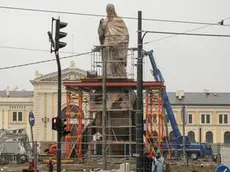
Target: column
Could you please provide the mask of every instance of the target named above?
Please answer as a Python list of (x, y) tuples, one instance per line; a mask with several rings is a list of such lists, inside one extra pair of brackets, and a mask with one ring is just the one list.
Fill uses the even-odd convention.
[[(47, 137), (46, 140), (51, 141), (52, 141), (52, 132), (53, 134), (52, 128), (52, 124), (53, 108), (53, 95), (54, 94), (51, 93), (47, 94), (47, 103), (46, 107), (47, 105), (46, 109), (47, 109), (46, 115), (47, 121), (45, 130), (46, 130)], [(48, 120), (49, 118), (49, 122)]]
[(4, 128), (3, 127), (3, 126), (4, 122), (3, 124), (4, 118), (3, 119), (4, 115), (4, 110), (0, 110), (0, 129)]
[(8, 111), (4, 111), (4, 129), (8, 129), (8, 123), (12, 121), (9, 121), (9, 116), (10, 110), (6, 110)]
[(43, 118), (43, 126), (44, 128), (43, 133), (43, 137), (44, 135), (43, 140), (46, 141), (47, 139), (47, 116), (48, 106), (47, 97), (48, 97), (47, 93), (44, 93), (44, 102), (43, 103), (44, 109), (43, 114), (45, 115), (41, 118)]
[(39, 140), (39, 136), (40, 128), (41, 127), (39, 121), (40, 120), (39, 117), (39, 97), (38, 90), (37, 90), (35, 85), (34, 94), (34, 113), (33, 111), (35, 118), (35, 123), (33, 133), (34, 131), (34, 140), (38, 140), (37, 141)]

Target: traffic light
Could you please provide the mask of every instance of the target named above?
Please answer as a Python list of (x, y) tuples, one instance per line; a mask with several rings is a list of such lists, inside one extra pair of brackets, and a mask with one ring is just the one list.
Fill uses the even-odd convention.
[(67, 35), (67, 33), (66, 32), (62, 32), (60, 31), (61, 29), (66, 27), (67, 25), (67, 23), (63, 22), (61, 22), (58, 18), (56, 21), (56, 27), (55, 42), (55, 50), (57, 51), (62, 48), (66, 46), (68, 44), (64, 42), (60, 42), (60, 39), (66, 37)]
[(58, 128), (58, 122), (57, 117), (53, 117), (55, 118), (52, 118), (52, 130), (57, 130)]
[(66, 136), (66, 135), (70, 134), (70, 131), (66, 129), (66, 120), (67, 119), (63, 118), (61, 119), (60, 120), (60, 130), (62, 137)]

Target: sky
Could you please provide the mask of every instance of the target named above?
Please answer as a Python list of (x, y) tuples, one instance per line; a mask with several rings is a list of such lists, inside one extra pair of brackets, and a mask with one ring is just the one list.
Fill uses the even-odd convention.
[[(176, 36), (166, 39), (154, 41), (169, 35), (151, 34), (147, 34), (143, 42), (152, 42), (144, 45), (144, 50), (154, 50), (154, 56), (158, 66), (165, 80), (165, 84), (168, 91), (184, 90), (186, 92), (201, 92), (205, 89), (215, 92), (230, 92), (230, 81), (228, 78), (230, 59), (230, 38), (185, 36)], [(0, 47), (0, 55), (1, 59), (0, 68), (3, 67), (33, 62), (43, 60), (48, 60), (54, 58), (54, 54), (49, 53), (50, 45), (47, 34), (51, 27), (51, 17), (60, 17), (61, 21), (67, 22), (68, 26), (65, 30), (68, 34), (64, 40), (68, 44), (62, 51), (70, 53), (60, 53), (61, 57), (73, 54), (88, 52), (92, 50), (95, 45), (99, 45), (97, 29), (100, 17), (93, 17), (85, 16), (35, 12), (12, 10), (0, 8), (0, 15), (2, 20), (0, 36), (1, 40)], [(113, 3), (119, 16), (137, 17), (138, 11), (142, 11), (143, 18), (147, 18), (167, 20), (175, 20), (192, 21), (212, 23), (217, 23), (223, 19), (230, 17), (229, 7), (230, 5), (230, 0), (195, 0), (191, 1), (179, 0), (146, 0), (142, 1), (138, 0), (106, 0), (94, 1), (86, 0), (82, 1), (70, 0), (66, 1), (56, 0), (41, 0), (37, 1), (25, 0), (16, 1), (12, 0), (0, 0), (0, 6), (61, 11), (80, 13), (99, 14), (106, 15), (106, 4)], [(5, 89), (8, 85), (11, 89), (17, 86), (21, 89), (33, 90), (33, 85), (28, 81), (34, 79), (36, 70), (43, 74), (48, 74), (57, 70), (56, 61), (47, 63), (5, 70), (0, 70), (0, 90)], [(143, 21), (143, 30), (178, 32), (182, 32), (204, 26), (203, 25), (172, 23), (149, 21)], [(75, 57), (61, 61), (62, 69), (70, 67), (70, 61), (74, 60), (76, 67), (86, 70), (90, 70), (91, 66), (91, 55), (84, 55), (86, 56)], [(202, 29), (192, 32), (193, 33), (224, 34), (230, 35), (230, 26), (208, 26)], [(129, 30), (130, 38), (130, 47), (137, 47), (137, 20), (124, 19)], [(144, 68), (144, 80), (154, 80), (150, 72), (151, 67), (148, 59), (146, 56)], [(3, 48), (10, 47), (47, 50), (47, 52), (32, 51), (15, 49)], [(230, 18), (223, 24), (230, 25)]]

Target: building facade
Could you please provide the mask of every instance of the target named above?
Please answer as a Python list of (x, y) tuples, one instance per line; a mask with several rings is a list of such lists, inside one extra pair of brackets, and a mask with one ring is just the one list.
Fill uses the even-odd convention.
[[(223, 143), (230, 144), (230, 126), (229, 128), (230, 120), (230, 93), (213, 93), (209, 92), (189, 93), (185, 93), (182, 91), (175, 93), (168, 93), (170, 101), (172, 105), (175, 116), (179, 126), (181, 132), (183, 126), (181, 112), (182, 106), (185, 106), (187, 112), (185, 130), (185, 134), (188, 135), (193, 142), (200, 142), (219, 143)], [(174, 137), (172, 131), (168, 134)]]
[[(30, 137), (31, 137), (30, 128), (28, 117), (30, 111), (33, 111), (35, 118), (35, 125), (33, 128), (34, 139), (38, 141), (56, 141), (56, 132), (51, 130), (52, 125), (52, 121), (51, 119), (57, 115), (57, 72), (44, 75), (39, 74), (39, 72), (36, 72), (35, 79), (30, 82), (33, 84), (34, 89), (33, 91), (17, 90), (10, 90), (8, 87), (5, 91), (0, 91), (0, 128), (11, 129), (26, 128)], [(170, 101), (172, 105), (176, 120), (180, 130), (182, 133), (182, 127), (181, 112), (182, 106), (186, 106), (187, 110), (185, 133), (187, 135), (195, 142), (226, 143), (230, 143), (230, 126), (229, 128), (230, 120), (230, 93), (211, 93), (207, 92), (191, 93), (185, 93), (182, 91), (174, 93), (168, 92)], [(72, 62), (69, 68), (62, 70), (62, 80), (65, 81), (77, 80), (81, 77), (86, 77), (86, 71), (76, 68)], [(64, 111), (66, 104), (66, 91), (64, 86), (62, 89), (62, 110)], [(173, 132), (168, 121), (169, 135), (170, 137), (174, 137)]]

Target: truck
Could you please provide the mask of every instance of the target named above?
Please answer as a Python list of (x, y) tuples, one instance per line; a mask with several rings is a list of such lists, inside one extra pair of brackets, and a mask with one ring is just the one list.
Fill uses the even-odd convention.
[(32, 157), (32, 148), (30, 142), (29, 144), (29, 139), (25, 129), (15, 129), (11, 130), (1, 129), (0, 132), (0, 164), (16, 163), (19, 164), (31, 161)]
[[(175, 137), (172, 139), (166, 137), (161, 145), (163, 152), (165, 156), (169, 155), (169, 154), (178, 156), (183, 155), (183, 137), (185, 138), (185, 146), (186, 156), (190, 157), (191, 159), (196, 160), (199, 158), (207, 157), (206, 156), (214, 158), (213, 151), (211, 145), (207, 143), (192, 143), (189, 137), (188, 136), (182, 136), (180, 131), (171, 105), (165, 88), (163, 91), (163, 95), (164, 103), (163, 105), (166, 112), (167, 112), (167, 116), (172, 128)], [(164, 83), (165, 82), (160, 70), (158, 68), (156, 64), (156, 62), (153, 55), (153, 50), (149, 51), (145, 51), (143, 52), (145, 56), (149, 56), (149, 58), (152, 68), (152, 72), (155, 81)]]

